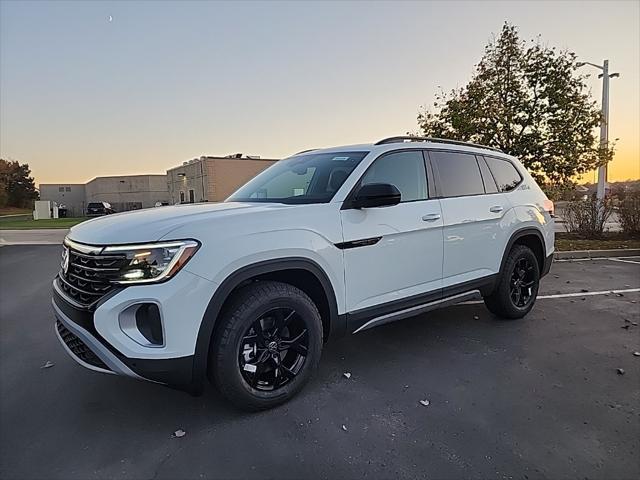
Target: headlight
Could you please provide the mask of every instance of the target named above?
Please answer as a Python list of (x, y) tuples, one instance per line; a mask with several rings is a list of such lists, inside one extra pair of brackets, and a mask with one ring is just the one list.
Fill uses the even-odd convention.
[(135, 245), (126, 245), (105, 247), (102, 253), (109, 253), (124, 254), (128, 262), (119, 272), (113, 282), (120, 284), (137, 284), (158, 282), (170, 278), (178, 272), (196, 252), (200, 244), (193, 240), (185, 240)]

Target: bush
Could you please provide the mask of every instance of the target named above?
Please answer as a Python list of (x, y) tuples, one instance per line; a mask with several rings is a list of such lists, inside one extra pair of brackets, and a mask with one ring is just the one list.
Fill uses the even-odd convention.
[(582, 237), (589, 239), (600, 238), (604, 232), (604, 227), (606, 222), (611, 216), (614, 210), (614, 206), (610, 200), (601, 201), (596, 199), (587, 199), (589, 200), (569, 202), (564, 209), (563, 213), (563, 217), (566, 223), (567, 230), (572, 233), (576, 233)]
[(629, 235), (636, 236), (640, 235), (640, 192), (633, 192), (633, 193), (625, 195), (625, 198), (620, 203), (617, 209), (618, 216), (623, 232)]

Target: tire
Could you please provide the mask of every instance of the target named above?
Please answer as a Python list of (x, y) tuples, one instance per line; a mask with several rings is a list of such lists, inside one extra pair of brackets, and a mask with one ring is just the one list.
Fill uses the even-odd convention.
[[(538, 262), (532, 250), (524, 245), (515, 245), (509, 253), (495, 289), (491, 295), (484, 297), (485, 306), (494, 314), (504, 319), (518, 319), (523, 317), (533, 308), (539, 289), (540, 271)], [(518, 289), (521, 293), (518, 298)], [(523, 276), (522, 270), (526, 270)], [(529, 296), (525, 295), (528, 290)], [(526, 269), (521, 268), (526, 265)]]
[(221, 323), (216, 330), (209, 355), (209, 371), (210, 377), (224, 397), (240, 409), (251, 411), (257, 411), (272, 408), (287, 401), (299, 392), (316, 370), (320, 359), (323, 340), (321, 317), (315, 304), (303, 291), (289, 284), (272, 281), (260, 281), (243, 288), (235, 294), (219, 319)]

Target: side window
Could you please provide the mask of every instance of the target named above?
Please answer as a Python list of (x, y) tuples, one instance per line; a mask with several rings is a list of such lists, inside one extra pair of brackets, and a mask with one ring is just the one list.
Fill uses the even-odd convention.
[(462, 153), (450, 152), (439, 152), (430, 152), (430, 157), (437, 171), (440, 181), (441, 190), (440, 194), (445, 197), (452, 197), (470, 195), (484, 194), (485, 192), (480, 170), (475, 155)]
[(406, 202), (427, 199), (427, 185), (424, 158), (421, 151), (408, 151), (404, 152), (397, 152), (385, 155), (378, 159), (371, 165), (362, 178), (361, 184), (386, 183), (395, 185), (401, 193), (401, 202)]
[(500, 191), (503, 192), (508, 192), (516, 188), (517, 185), (521, 182), (522, 178), (514, 166), (508, 161), (490, 157), (484, 157), (494, 177)]
[(480, 167), (482, 177), (486, 193), (497, 193), (498, 189), (495, 180), (492, 175), (483, 157), (477, 157), (478, 162)]

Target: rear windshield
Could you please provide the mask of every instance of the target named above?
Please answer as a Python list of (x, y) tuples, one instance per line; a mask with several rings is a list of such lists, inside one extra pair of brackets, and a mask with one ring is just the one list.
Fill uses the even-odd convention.
[(229, 197), (226, 201), (257, 202), (296, 204), (324, 203), (329, 202), (358, 164), (370, 152), (334, 152), (332, 153), (310, 153), (294, 156), (278, 162), (254, 178)]
[(103, 208), (103, 204), (101, 203), (89, 203), (88, 206), (88, 208)]

